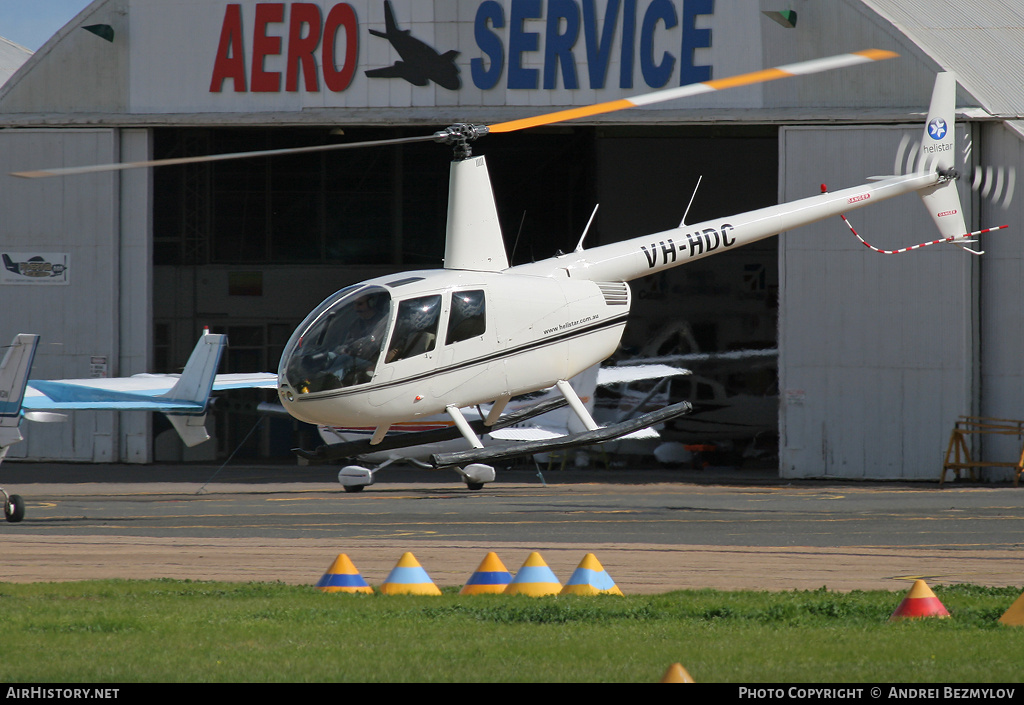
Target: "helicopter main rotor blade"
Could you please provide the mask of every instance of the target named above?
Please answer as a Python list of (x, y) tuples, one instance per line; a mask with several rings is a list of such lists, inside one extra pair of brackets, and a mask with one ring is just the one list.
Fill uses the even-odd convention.
[(12, 172), (13, 176), (25, 178), (39, 178), (109, 172), (148, 167), (191, 164), (273, 156), (332, 151), (355, 148), (394, 145), (431, 141), (436, 141), (437, 137), (433, 134), (411, 137), (313, 146), (220, 154), (109, 164), (47, 169), (32, 171)]
[(697, 83), (627, 98), (559, 111), (539, 116), (514, 120), (488, 126), (489, 132), (496, 133), (510, 132), (545, 125), (683, 98), (730, 88), (762, 83), (794, 76), (807, 75), (851, 66), (899, 57), (897, 53), (885, 50), (869, 49), (861, 51), (790, 64), (720, 79)]
[(109, 172), (148, 167), (203, 163), (260, 157), (322, 152), (367, 147), (405, 144), (430, 141), (453, 143), (471, 141), (489, 132), (498, 133), (509, 132), (673, 100), (730, 88), (767, 82), (793, 76), (805, 75), (898, 57), (896, 53), (887, 50), (870, 49), (862, 51), (785, 65), (720, 79), (657, 91), (643, 95), (554, 112), (539, 116), (498, 123), (490, 126), (459, 124), (429, 135), (381, 140), (187, 157), (16, 172), (11, 175), (23, 178), (39, 178)]

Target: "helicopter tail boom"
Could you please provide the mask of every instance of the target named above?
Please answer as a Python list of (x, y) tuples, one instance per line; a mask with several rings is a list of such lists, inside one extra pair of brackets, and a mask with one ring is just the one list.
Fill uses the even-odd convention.
[(512, 268), (517, 273), (550, 276), (563, 269), (570, 277), (595, 281), (628, 281), (760, 240), (794, 228), (806, 225), (884, 200), (934, 186), (941, 181), (938, 173), (917, 173), (883, 180), (719, 219), (681, 227), (548, 260)]
[(563, 271), (573, 278), (597, 281), (628, 281), (759, 240), (903, 194), (918, 192), (944, 240), (953, 243), (969, 238), (956, 185), (957, 173), (953, 168), (956, 79), (952, 73), (939, 73), (924, 128), (924, 145), (913, 173), (876, 179), (865, 184), (693, 225), (682, 225), (678, 228), (512, 268), (517, 273), (551, 276)]

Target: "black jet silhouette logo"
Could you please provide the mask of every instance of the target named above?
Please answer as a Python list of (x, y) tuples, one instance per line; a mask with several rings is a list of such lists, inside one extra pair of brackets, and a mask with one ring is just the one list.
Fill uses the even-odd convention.
[(410, 30), (402, 30), (398, 28), (390, 2), (385, 0), (385, 32), (369, 29), (372, 35), (387, 39), (402, 58), (391, 66), (365, 71), (365, 75), (372, 78), (401, 78), (416, 86), (425, 86), (431, 81), (444, 88), (457, 91), (461, 85), (459, 70), (454, 61), (459, 52), (454, 49), (441, 54), (422, 41), (411, 36)]

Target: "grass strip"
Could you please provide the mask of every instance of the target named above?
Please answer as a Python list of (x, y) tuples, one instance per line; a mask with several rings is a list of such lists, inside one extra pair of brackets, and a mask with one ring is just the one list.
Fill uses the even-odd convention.
[(953, 618), (887, 621), (905, 593), (882, 591), (837, 593), (826, 590), (779, 592), (692, 590), (653, 596), (544, 598), (458, 595), (450, 588), (441, 597), (324, 594), (314, 588), (273, 583), (229, 583), (153, 580), (18, 584), (0, 583), (0, 619), (6, 643), (0, 665), (0, 682), (105, 683), (174, 682), (655, 682), (672, 662), (680, 662), (698, 682), (969, 683), (1018, 681), (1024, 630), (999, 624), (997, 620), (1021, 593), (1021, 588), (990, 588), (966, 585), (932, 587)]

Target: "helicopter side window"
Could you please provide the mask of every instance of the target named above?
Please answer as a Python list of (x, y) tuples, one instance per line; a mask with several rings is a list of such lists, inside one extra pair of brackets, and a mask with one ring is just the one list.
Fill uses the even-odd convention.
[(485, 299), (484, 290), (471, 290), (469, 291), (455, 292), (452, 297), (452, 303), (446, 335), (446, 345), (482, 335), (486, 331)]
[(386, 362), (392, 362), (416, 356), (432, 351), (436, 344), (439, 317), (441, 309), (441, 295), (432, 295), (399, 302), (395, 328), (389, 345), (387, 349)]

